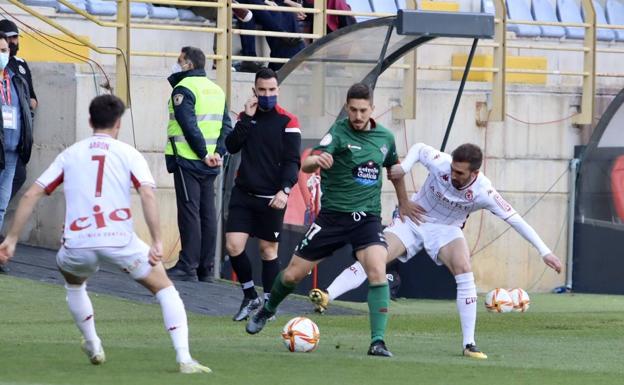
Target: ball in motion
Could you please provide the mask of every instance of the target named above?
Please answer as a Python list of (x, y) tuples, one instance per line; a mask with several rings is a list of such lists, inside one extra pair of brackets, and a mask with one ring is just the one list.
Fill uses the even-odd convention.
[(513, 309), (513, 302), (510, 295), (508, 291), (502, 288), (497, 288), (487, 293), (485, 300), (485, 306), (488, 311), (498, 313), (502, 313), (511, 312)]
[(530, 298), (527, 292), (521, 288), (516, 288), (508, 290), (511, 297), (513, 305), (513, 312), (526, 312), (529, 308), (530, 302)]
[(317, 348), (320, 338), (320, 334), (318, 326), (311, 320), (305, 317), (296, 317), (287, 322), (287, 323), (284, 327), (281, 335), (284, 344), (289, 351), (294, 352), (311, 352)]

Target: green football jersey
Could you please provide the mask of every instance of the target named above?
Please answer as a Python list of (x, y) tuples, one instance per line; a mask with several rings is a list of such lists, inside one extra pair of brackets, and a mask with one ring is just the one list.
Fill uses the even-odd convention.
[(321, 170), (321, 186), (322, 192), (321, 209), (342, 212), (357, 212), (362, 211), (380, 215), (381, 209), (382, 167), (390, 167), (398, 162), (398, 158), (393, 134), (385, 128), (371, 120), (371, 129), (367, 131), (357, 131), (352, 129), (347, 118), (335, 123), (314, 149), (314, 152), (326, 152), (332, 154), (334, 162), (332, 167), (327, 170)]

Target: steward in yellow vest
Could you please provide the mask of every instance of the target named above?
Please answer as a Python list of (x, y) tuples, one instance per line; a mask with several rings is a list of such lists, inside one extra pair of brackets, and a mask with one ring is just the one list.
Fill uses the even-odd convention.
[(233, 129), (226, 105), (226, 97), (224, 91), (206, 77), (205, 64), (205, 56), (200, 49), (192, 47), (184, 47), (173, 69), (173, 73), (168, 79), (173, 89), (168, 105), (169, 116), (165, 154), (168, 173), (173, 173), (178, 215), (178, 224), (182, 248), (180, 252), (179, 261), (168, 273), (172, 279), (189, 280), (209, 280), (214, 259), (216, 232), (216, 217), (214, 203), (214, 181), (220, 170), (222, 158), (226, 153), (225, 138)]

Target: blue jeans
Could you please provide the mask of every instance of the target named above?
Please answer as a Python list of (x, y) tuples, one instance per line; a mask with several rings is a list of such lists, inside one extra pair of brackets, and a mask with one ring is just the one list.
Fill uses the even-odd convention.
[(11, 195), (14, 177), (18, 156), (17, 152), (13, 151), (5, 151), (5, 168), (0, 171), (0, 228), (2, 227), (7, 206), (8, 206)]

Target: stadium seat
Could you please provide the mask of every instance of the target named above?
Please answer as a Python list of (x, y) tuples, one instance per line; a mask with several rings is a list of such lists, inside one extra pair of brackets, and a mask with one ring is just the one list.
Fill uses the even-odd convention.
[(146, 18), (148, 15), (148, 5), (145, 3), (130, 3), (130, 7), (131, 17), (134, 18)]
[(493, 0), (481, 0), (480, 12), (495, 15), (496, 9), (495, 11), (495, 6), (493, 2)]
[[(597, 0), (592, 0), (596, 15), (596, 24), (607, 24), (607, 20), (605, 16), (605, 11), (601, 4)], [(615, 34), (613, 30), (609, 29), (602, 28), (598, 28), (596, 32), (596, 36), (598, 40), (603, 41), (611, 41), (615, 40)], [(582, 9), (583, 18), (585, 19), (585, 15)]]
[[(606, 17), (609, 24), (614, 25), (624, 25), (624, 4), (617, 0), (607, 0), (606, 5)], [(624, 41), (624, 30), (614, 30), (617, 41)]]
[[(556, 10), (559, 21), (563, 22), (572, 23), (583, 23), (583, 19), (581, 15), (580, 7), (575, 0), (557, 0), (557, 6)], [(566, 37), (572, 39), (584, 39), (585, 32), (584, 28), (580, 27), (564, 27), (566, 32)]]
[[(58, 2), (55, 8), (57, 13), (75, 13), (74, 11)], [(86, 11), (86, 1), (84, 0), (69, 0), (69, 3), (70, 2), (78, 8)]]
[(22, 3), (29, 6), (34, 6), (45, 7), (56, 8), (59, 1), (55, 0), (21, 0)]
[[(555, 11), (550, 1), (551, 0), (532, 0), (531, 12), (535, 20), (540, 21), (554, 22), (558, 22), (557, 16)], [(541, 25), (542, 36), (544, 37), (561, 38), (565, 36), (565, 28), (558, 26), (549, 26)]]
[(178, 12), (176, 8), (168, 7), (155, 6), (151, 4), (148, 4), (148, 13), (149, 17), (153, 19), (174, 20), (178, 19)]
[(86, 8), (87, 12), (93, 15), (104, 16), (112, 16), (116, 15), (117, 11), (117, 4), (111, 1), (91, 0), (87, 0), (86, 4)]
[(204, 17), (197, 15), (192, 11), (188, 9), (178, 9), (179, 20), (184, 21), (202, 22), (206, 20)]
[[(351, 6), (352, 11), (357, 12), (373, 12), (369, 0), (348, 0), (347, 3)], [(366, 16), (354, 16), (357, 21), (360, 22), (372, 19), (374, 17)]]
[[(534, 20), (528, 5), (525, 0), (507, 0), (507, 10), (510, 23), (512, 20), (521, 20), (532, 21)], [(507, 29), (513, 32), (519, 37), (537, 37), (541, 35), (541, 30), (539, 26), (535, 25), (522, 25), (507, 23)]]
[(397, 5), (394, 0), (372, 0), (372, 3), (374, 11), (380, 13), (387, 13), (396, 14), (397, 12)]

